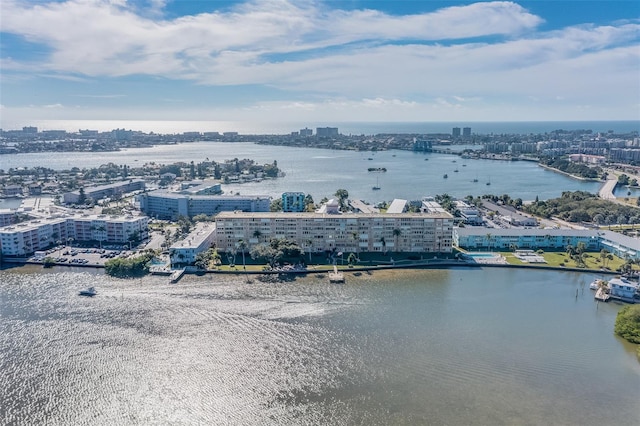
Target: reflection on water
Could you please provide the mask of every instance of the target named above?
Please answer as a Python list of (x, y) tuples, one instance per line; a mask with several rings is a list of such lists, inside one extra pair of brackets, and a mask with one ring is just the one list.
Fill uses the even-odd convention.
[[(398, 198), (418, 200), (424, 196), (447, 193), (461, 198), (470, 194), (479, 195), (488, 192), (484, 182), (491, 181), (491, 194), (515, 194), (524, 200), (545, 199), (560, 196), (562, 191), (580, 190), (597, 193), (602, 183), (579, 180), (541, 168), (535, 162), (521, 161), (463, 160), (450, 154), (418, 153), (407, 151), (382, 151), (377, 153), (261, 145), (249, 143), (195, 142), (176, 145), (162, 145), (151, 148), (136, 148), (106, 153), (75, 152), (52, 158), (50, 153), (17, 154), (3, 158), (5, 168), (32, 167), (44, 164), (56, 170), (76, 167), (95, 167), (109, 163), (139, 167), (146, 163), (169, 164), (179, 161), (201, 161), (205, 158), (221, 161), (237, 158), (248, 158), (262, 164), (275, 162), (287, 174), (281, 178), (250, 183), (223, 185), (223, 191), (249, 195), (262, 194), (280, 198), (282, 193), (297, 188), (319, 200), (326, 196), (330, 198), (337, 188), (346, 188), (351, 197), (363, 199), (373, 203)], [(369, 173), (368, 167), (385, 167), (387, 173)], [(381, 189), (373, 193), (371, 188), (377, 181)], [(453, 164), (452, 159), (459, 159), (460, 163)], [(450, 178), (443, 179), (445, 172)]]
[[(345, 285), (331, 285), (315, 275), (280, 284), (248, 283), (239, 277), (186, 277), (177, 285), (168, 285), (165, 277), (123, 281), (85, 272), (68, 272), (62, 269), (42, 274), (23, 269), (0, 272), (0, 423), (5, 424), (148, 424), (152, 423), (213, 424), (637, 424), (640, 420), (635, 397), (640, 370), (635, 354), (611, 333), (619, 305), (595, 305), (587, 282), (591, 278), (578, 274), (505, 270), (387, 271), (348, 277)], [(100, 294), (93, 298), (77, 297), (77, 290), (93, 282)]]

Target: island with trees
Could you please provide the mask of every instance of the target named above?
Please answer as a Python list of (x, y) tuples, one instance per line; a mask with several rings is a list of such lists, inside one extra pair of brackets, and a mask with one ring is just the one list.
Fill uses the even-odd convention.
[[(640, 344), (640, 305), (638, 304), (625, 306), (620, 310), (617, 315), (614, 330), (615, 334), (634, 344)], [(637, 351), (638, 358), (640, 361), (640, 346), (638, 346)]]

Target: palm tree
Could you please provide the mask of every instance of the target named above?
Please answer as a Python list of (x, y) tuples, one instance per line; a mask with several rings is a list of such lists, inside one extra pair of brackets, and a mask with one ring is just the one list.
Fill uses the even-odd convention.
[(99, 240), (98, 239), (100, 248), (102, 248), (103, 234), (102, 234), (106, 229), (104, 225), (101, 225), (97, 227), (96, 230), (100, 231)]
[(402, 231), (400, 228), (396, 228), (392, 230), (395, 241), (394, 243), (395, 245), (395, 251), (397, 252), (399, 251), (398, 246), (398, 241), (399, 237), (402, 233)]
[(356, 254), (357, 254), (359, 246), (359, 235), (357, 231), (353, 231), (351, 234), (353, 241), (354, 239), (355, 245), (355, 250)]
[(313, 241), (309, 239), (305, 241), (305, 245), (306, 244), (308, 248), (309, 260), (309, 264), (313, 263), (311, 258), (312, 254), (311, 250), (313, 246)]
[(383, 249), (383, 254), (386, 254), (386, 241), (384, 237), (385, 236), (381, 237), (379, 241), (381, 242)]
[(345, 206), (344, 203), (347, 198), (348, 200), (349, 195), (348, 191), (345, 189), (338, 189), (334, 195), (338, 198), (340, 206), (340, 209), (344, 211)]
[(258, 244), (260, 241), (260, 237), (262, 236), (262, 232), (258, 229), (257, 229), (253, 232), (252, 236), (258, 240)]
[(241, 252), (242, 254), (243, 266), (243, 270), (246, 270), (245, 256), (245, 252), (247, 248), (247, 243), (242, 239), (241, 238), (238, 242), (238, 248)]
[(607, 255), (609, 254), (608, 250), (603, 248), (600, 252), (600, 258), (602, 262), (603, 267), (607, 267), (606, 266)]
[(491, 233), (487, 233), (486, 235), (488, 251), (491, 251), (491, 247), (492, 235)]

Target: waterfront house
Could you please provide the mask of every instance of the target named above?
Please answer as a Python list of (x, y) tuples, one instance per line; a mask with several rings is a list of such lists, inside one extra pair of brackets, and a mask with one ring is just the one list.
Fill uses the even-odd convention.
[(638, 292), (639, 286), (638, 282), (633, 282), (623, 277), (619, 278), (617, 277), (612, 279), (608, 281), (609, 290), (609, 294), (612, 296), (621, 298), (626, 299), (633, 299)]
[(11, 197), (22, 196), (23, 194), (23, 187), (20, 185), (6, 185), (3, 189), (3, 195), (7, 197)]

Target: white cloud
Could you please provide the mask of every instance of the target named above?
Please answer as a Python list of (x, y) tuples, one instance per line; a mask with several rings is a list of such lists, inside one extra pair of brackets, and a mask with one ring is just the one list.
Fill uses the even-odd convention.
[(122, 94), (115, 94), (97, 95), (79, 94), (74, 96), (84, 98), (106, 99), (114, 99), (126, 97), (126, 95)]
[[(27, 62), (7, 57), (2, 58), (3, 81), (28, 75), (87, 80), (132, 75), (147, 75), (193, 81), (203, 85), (263, 85), (296, 93), (295, 101), (259, 102), (228, 113), (247, 114), (283, 111), (296, 115), (315, 113), (338, 116), (346, 110), (372, 119), (377, 113), (383, 120), (391, 114), (419, 117), (436, 112), (446, 114), (476, 113), (479, 117), (514, 104), (542, 109), (551, 101), (555, 105), (626, 105), (626, 111), (633, 110), (640, 85), (637, 75), (640, 68), (640, 25), (637, 19), (600, 26), (583, 25), (542, 33), (535, 30), (544, 21), (513, 2), (481, 2), (465, 6), (448, 7), (431, 13), (395, 16), (372, 10), (331, 10), (331, 3), (255, 0), (229, 10), (170, 19), (162, 18), (166, 0), (148, 0), (152, 11), (144, 14), (126, 1), (92, 0), (72, 0), (51, 3), (7, 0), (1, 1), (2, 31), (20, 35), (31, 42), (45, 44), (52, 52), (43, 62)], [(467, 39), (497, 34), (490, 42)]]
[(3, 4), (3, 31), (21, 35), (30, 41), (48, 45), (54, 50), (48, 62), (40, 66), (51, 70), (77, 72), (95, 76), (103, 75), (154, 74), (179, 78), (197, 78), (212, 72), (214, 76), (228, 67), (247, 67), (265, 62), (264, 55), (304, 52), (372, 40), (399, 40), (410, 39), (433, 40), (473, 37), (491, 34), (513, 34), (536, 26), (541, 20), (516, 4), (508, 2), (489, 2), (449, 8), (421, 15), (393, 16), (370, 10), (342, 11), (326, 10), (313, 4), (278, 1), (257, 1), (245, 4), (232, 11), (223, 13), (206, 13), (169, 20), (153, 20), (139, 15), (123, 1), (77, 0), (35, 5), (14, 0), (6, 0)]

